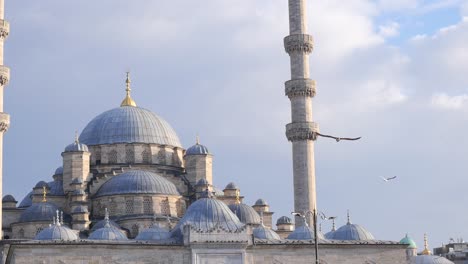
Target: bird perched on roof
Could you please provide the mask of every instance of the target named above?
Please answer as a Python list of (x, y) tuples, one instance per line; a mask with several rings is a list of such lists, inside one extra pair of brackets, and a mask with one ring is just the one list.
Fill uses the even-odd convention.
[(346, 137), (337, 137), (329, 135), (325, 135), (317, 132), (315, 132), (317, 136), (325, 137), (335, 139), (336, 141), (337, 142), (341, 142), (339, 141), (343, 140), (353, 141), (361, 139), (361, 137), (352, 138)]
[(383, 181), (387, 182), (393, 180), (397, 178), (397, 176), (392, 176), (394, 177), (387, 177), (389, 178), (381, 177)]

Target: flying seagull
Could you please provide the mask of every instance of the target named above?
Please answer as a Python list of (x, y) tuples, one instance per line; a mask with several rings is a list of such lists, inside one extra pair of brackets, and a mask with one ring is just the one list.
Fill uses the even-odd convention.
[(397, 176), (395, 176), (387, 178), (381, 177), (383, 181), (384, 180), (386, 182), (393, 180), (397, 178)]
[(343, 137), (345, 138), (332, 136), (330, 135), (326, 135), (316, 132), (316, 135), (324, 137), (331, 138), (336, 140), (336, 142), (338, 142), (342, 140), (346, 140), (353, 141), (361, 139), (361, 137), (353, 138)]

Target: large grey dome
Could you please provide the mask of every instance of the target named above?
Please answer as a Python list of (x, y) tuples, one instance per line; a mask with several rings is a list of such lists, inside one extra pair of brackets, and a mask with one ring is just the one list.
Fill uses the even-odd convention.
[(340, 240), (373, 240), (375, 239), (371, 233), (361, 226), (356, 224), (351, 224), (349, 221), (347, 224), (341, 227), (340, 228), (329, 235), (327, 233), (327, 239)]
[(115, 176), (102, 185), (96, 194), (96, 197), (121, 194), (157, 194), (176, 195), (180, 195), (175, 185), (158, 174), (146, 171), (134, 170)]
[(177, 147), (181, 147), (180, 141), (177, 135), (171, 126), (166, 121), (150, 111), (142, 108), (130, 106), (123, 106), (106, 111), (99, 115), (89, 122), (79, 137), (79, 141), (87, 145), (111, 144), (116, 143), (151, 143), (163, 145), (168, 145)]
[(413, 264), (452, 264), (455, 263), (445, 258), (440, 256), (428, 255), (418, 255), (420, 256), (415, 256), (411, 258), (410, 263)]
[[(315, 239), (314, 230), (308, 226), (304, 225), (299, 227), (298, 227), (291, 233), (289, 235), (287, 238), (287, 239), (296, 240), (311, 240)], [(318, 232), (318, 239), (322, 239), (323, 241), (324, 237), (323, 234), (320, 232)]]
[(228, 206), (231, 210), (232, 212), (236, 214), (236, 215), (242, 223), (247, 224), (260, 224), (261, 220), (259, 214), (251, 207), (245, 204), (232, 204)]
[[(28, 222), (45, 221), (50, 222), (56, 214), (57, 209), (59, 208), (57, 206), (51, 203), (47, 202), (41, 202), (39, 203), (35, 203), (33, 204), (29, 207), (20, 215), (19, 222)], [(69, 219), (69, 215), (67, 215), (63, 217), (65, 217)]]
[(185, 225), (189, 225), (198, 230), (205, 232), (207, 232), (217, 227), (225, 230), (231, 232), (239, 231), (244, 225), (239, 220), (236, 215), (232, 213), (228, 206), (224, 202), (211, 198), (201, 198), (189, 206), (185, 214), (176, 226), (172, 232), (173, 237), (182, 238), (183, 229)]

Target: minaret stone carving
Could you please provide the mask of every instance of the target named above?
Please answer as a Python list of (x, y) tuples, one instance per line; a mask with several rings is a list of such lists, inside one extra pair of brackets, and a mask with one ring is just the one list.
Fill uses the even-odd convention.
[[(285, 93), (291, 101), (291, 106), (292, 122), (286, 125), (286, 135), (288, 140), (292, 142), (293, 164), (294, 194), (294, 211), (303, 213), (308, 216), (305, 220), (310, 226), (312, 219), (307, 212), (312, 212), (316, 207), (315, 163), (314, 156), (314, 143), (318, 129), (318, 125), (313, 121), (312, 104), (312, 99), (316, 93), (316, 82), (310, 79), (309, 68), (309, 55), (313, 49), (313, 37), (307, 34), (306, 0), (289, 0), (289, 17), (290, 35), (284, 39), (285, 50), (290, 55), (291, 79), (285, 83)], [(303, 226), (304, 220), (300, 217), (296, 217), (296, 226)]]
[[(4, 196), (2, 191), (3, 185), (3, 135), (7, 130), (10, 124), (10, 116), (3, 112), (3, 99), (4, 87), (8, 84), (10, 76), (10, 72), (9, 68), (3, 65), (4, 42), (7, 37), (9, 33), (9, 24), (4, 18), (4, 0), (0, 0), (0, 198)], [(2, 227), (2, 210), (0, 210), (0, 227)], [(0, 230), (0, 239), (3, 239), (3, 234)], [(3, 208), (1, 201), (0, 202), (0, 208)]]

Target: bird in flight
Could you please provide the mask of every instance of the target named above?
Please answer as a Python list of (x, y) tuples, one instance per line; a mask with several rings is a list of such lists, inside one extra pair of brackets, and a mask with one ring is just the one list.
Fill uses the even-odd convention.
[(381, 177), (383, 181), (384, 180), (386, 182), (393, 180), (397, 178), (397, 176), (392, 176), (394, 177), (387, 177), (389, 178)]
[(353, 141), (361, 139), (361, 137), (354, 138), (344, 137), (337, 137), (329, 135), (326, 135), (316, 132), (316, 135), (319, 136), (324, 137), (331, 138), (336, 140), (336, 142), (341, 142), (339, 141), (343, 140)]

